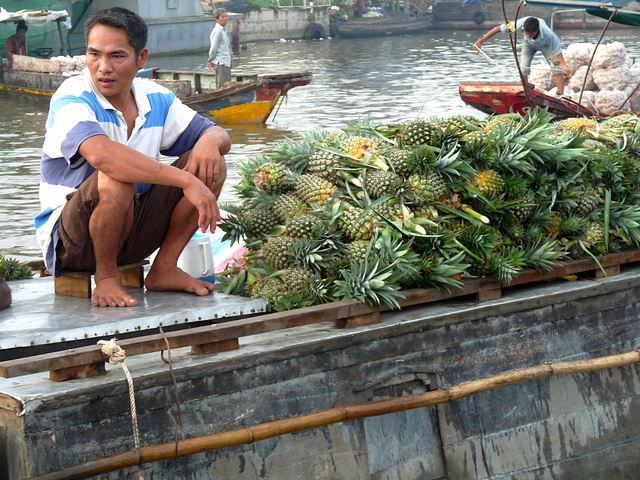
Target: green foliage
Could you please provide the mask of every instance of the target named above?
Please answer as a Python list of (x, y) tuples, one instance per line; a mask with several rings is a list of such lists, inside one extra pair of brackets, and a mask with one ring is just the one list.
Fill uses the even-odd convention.
[(33, 278), (33, 272), (31, 268), (26, 265), (19, 263), (17, 259), (5, 257), (4, 255), (0, 254), (0, 275), (5, 281), (22, 280)]

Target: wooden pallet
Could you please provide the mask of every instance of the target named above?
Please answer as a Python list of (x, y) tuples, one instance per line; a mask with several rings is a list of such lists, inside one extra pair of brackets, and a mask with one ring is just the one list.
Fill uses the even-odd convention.
[[(55, 294), (59, 295), (83, 298), (90, 298), (92, 293), (92, 277), (95, 273), (91, 271), (63, 271), (60, 276), (54, 278), (54, 286)], [(122, 285), (126, 287), (142, 288), (144, 284), (144, 265), (149, 264), (148, 259), (132, 264), (117, 266), (120, 274)]]
[[(191, 347), (192, 354), (210, 354), (239, 348), (239, 338), (253, 335), (322, 322), (333, 322), (336, 328), (349, 328), (380, 323), (380, 311), (387, 310), (387, 306), (371, 306), (355, 300), (348, 300), (283, 312), (257, 315), (253, 317), (166, 333), (164, 338), (160, 333), (117, 341), (128, 357), (166, 350), (165, 336), (171, 348)], [(451, 291), (440, 289), (413, 289), (403, 291), (405, 298), (399, 299), (400, 307), (407, 307), (469, 295), (473, 295), (477, 301), (481, 302), (501, 297), (503, 289), (572, 274), (589, 272), (596, 277), (600, 277), (619, 274), (621, 265), (640, 261), (640, 250), (631, 250), (598, 257), (599, 266), (592, 258), (568, 261), (548, 272), (529, 270), (522, 272), (514, 281), (507, 285), (500, 284), (495, 278), (474, 279), (465, 281), (462, 288)], [(61, 344), (61, 351), (9, 360), (0, 362), (0, 376), (8, 378), (48, 371), (52, 380), (60, 381), (76, 378), (82, 378), (104, 374), (106, 357), (97, 345), (62, 350), (65, 344)]]

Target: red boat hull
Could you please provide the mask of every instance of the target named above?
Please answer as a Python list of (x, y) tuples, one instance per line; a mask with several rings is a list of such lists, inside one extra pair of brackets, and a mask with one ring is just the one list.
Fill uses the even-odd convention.
[(481, 83), (469, 82), (459, 84), (459, 94), (463, 101), (469, 105), (487, 114), (525, 113), (527, 109), (537, 106), (543, 108), (548, 108), (549, 113), (558, 117), (595, 116), (599, 117), (603, 116), (571, 100), (549, 95), (535, 89), (531, 85), (529, 102), (525, 94), (522, 84), (510, 82), (487, 82)]

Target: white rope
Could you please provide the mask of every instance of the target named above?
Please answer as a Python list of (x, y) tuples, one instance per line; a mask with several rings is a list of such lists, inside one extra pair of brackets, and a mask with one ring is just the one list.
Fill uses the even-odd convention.
[[(139, 433), (135, 400), (135, 395), (133, 381), (130, 373), (125, 363), (126, 355), (125, 351), (120, 346), (116, 344), (116, 339), (112, 338), (110, 341), (101, 340), (96, 343), (102, 346), (102, 352), (109, 357), (109, 363), (113, 365), (120, 363), (125, 374), (128, 384), (133, 428), (134, 442), (136, 450), (139, 450), (140, 446)], [(138, 464), (138, 472), (140, 480), (144, 480), (142, 472), (142, 468), (140, 464)]]
[[(504, 73), (518, 80), (520, 78), (514, 73), (512, 69), (507, 68), (506, 66), (491, 58), (482, 49), (478, 50), (473, 43), (474, 50), (484, 57), (487, 61), (495, 66)], [(530, 67), (530, 70), (541, 70), (552, 71), (551, 67), (538, 65), (538, 66), (535, 65)]]

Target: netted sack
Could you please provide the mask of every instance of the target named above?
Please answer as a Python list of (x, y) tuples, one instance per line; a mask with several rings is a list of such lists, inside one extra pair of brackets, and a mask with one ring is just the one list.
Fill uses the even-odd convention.
[(597, 92), (593, 91), (584, 91), (581, 96), (580, 92), (575, 92), (570, 95), (570, 99), (592, 110), (597, 110), (595, 103)]
[(623, 91), (616, 89), (612, 90), (604, 90), (596, 93), (595, 102), (596, 108), (602, 113), (607, 114), (611, 114), (619, 110), (624, 110), (625, 108), (629, 108), (628, 104), (623, 105), (628, 95)]
[(68, 56), (60, 56), (51, 58), (60, 62), (60, 71), (62, 74), (69, 73), (73, 72), (76, 67), (76, 63), (74, 59)]
[(640, 83), (640, 62), (633, 64), (630, 68), (631, 82), (634, 87)]
[(579, 68), (583, 66), (588, 65), (591, 55), (591, 51), (587, 46), (588, 44), (581, 43), (583, 44), (573, 44), (569, 45), (565, 51), (563, 52), (563, 56), (567, 65), (572, 72), (574, 72)]
[[(593, 70), (584, 65), (578, 68), (572, 75), (569, 79), (567, 83), (567, 87), (572, 91), (581, 91), (584, 83), (584, 90), (597, 90), (597, 87), (593, 77)], [(587, 77), (585, 84), (585, 76)]]
[(600, 45), (596, 51), (593, 62), (593, 68), (597, 70), (600, 69), (609, 69), (624, 66), (628, 60), (626, 48), (621, 42), (614, 42), (610, 44)]
[(529, 82), (534, 84), (538, 89), (546, 91), (550, 90), (555, 84), (554, 75), (550, 69), (546, 66), (539, 65), (539, 66), (532, 68), (528, 80)]
[(630, 69), (626, 66), (611, 68), (594, 70), (593, 75), (593, 79), (599, 90), (623, 90), (629, 86), (631, 82), (631, 76)]
[(79, 56), (74, 56), (73, 58), (76, 64), (76, 70), (79, 71), (83, 71), (86, 66), (86, 56), (84, 55), (77, 55)]

